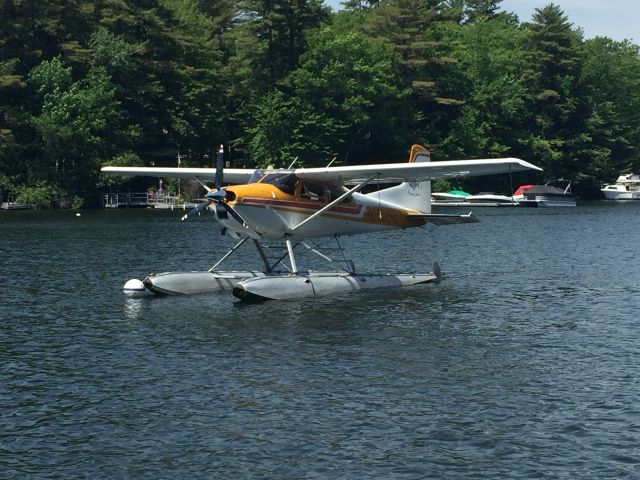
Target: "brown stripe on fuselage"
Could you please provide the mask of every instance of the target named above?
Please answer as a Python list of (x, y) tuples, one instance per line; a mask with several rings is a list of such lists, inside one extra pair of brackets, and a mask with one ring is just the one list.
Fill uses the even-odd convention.
[[(319, 210), (328, 204), (320, 201), (296, 201), (277, 199), (260, 198), (250, 197), (243, 197), (240, 201), (240, 205), (258, 204), (262, 204), (280, 208), (285, 207), (312, 210)], [(358, 205), (334, 205), (329, 211), (356, 215), (360, 214), (362, 210), (362, 206)]]

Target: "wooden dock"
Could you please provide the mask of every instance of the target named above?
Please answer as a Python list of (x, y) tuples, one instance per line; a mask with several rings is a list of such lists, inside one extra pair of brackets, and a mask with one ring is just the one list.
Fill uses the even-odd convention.
[(104, 208), (147, 208), (168, 209), (172, 210), (177, 209), (185, 210), (196, 207), (197, 203), (190, 202), (182, 203), (177, 203), (179, 197), (158, 192), (130, 192), (128, 193), (108, 193), (104, 194), (103, 203)]

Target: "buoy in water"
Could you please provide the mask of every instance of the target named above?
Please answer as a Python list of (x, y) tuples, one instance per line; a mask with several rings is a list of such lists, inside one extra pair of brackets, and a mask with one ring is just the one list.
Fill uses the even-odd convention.
[(123, 288), (123, 293), (130, 297), (135, 297), (144, 296), (146, 293), (146, 289), (142, 281), (138, 279), (129, 279), (125, 284)]

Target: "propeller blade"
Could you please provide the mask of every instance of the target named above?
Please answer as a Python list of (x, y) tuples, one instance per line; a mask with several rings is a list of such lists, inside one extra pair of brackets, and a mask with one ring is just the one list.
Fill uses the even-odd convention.
[(223, 145), (220, 145), (216, 162), (216, 171), (214, 179), (214, 186), (216, 190), (220, 190), (223, 182), (224, 157), (224, 149)]
[(224, 200), (226, 192), (220, 188), (223, 182), (224, 154), (224, 149), (223, 145), (220, 145), (216, 162), (216, 171), (214, 181), (215, 189), (211, 189), (203, 182), (199, 178), (195, 177), (196, 180), (206, 189), (207, 193), (205, 197), (208, 201), (199, 204), (193, 209), (181, 217), (181, 221), (186, 221), (189, 217), (199, 213), (206, 208), (213, 202), (220, 202)]
[(247, 223), (237, 211), (229, 205), (223, 200), (221, 200), (217, 202), (218, 204), (223, 206), (232, 217), (244, 226), (248, 227)]
[(197, 206), (181, 217), (181, 221), (183, 221), (187, 220), (189, 216), (192, 216), (199, 213), (210, 205), (211, 201), (205, 201), (207, 202), (199, 203)]

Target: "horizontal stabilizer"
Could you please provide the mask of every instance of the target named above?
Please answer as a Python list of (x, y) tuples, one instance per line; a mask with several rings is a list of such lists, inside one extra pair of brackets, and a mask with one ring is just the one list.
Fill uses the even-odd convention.
[(464, 224), (469, 223), (479, 223), (480, 221), (471, 211), (467, 214), (463, 215), (435, 214), (425, 214), (419, 213), (413, 214), (409, 214), (409, 217), (414, 218), (420, 218), (427, 219), (431, 223), (438, 225)]

